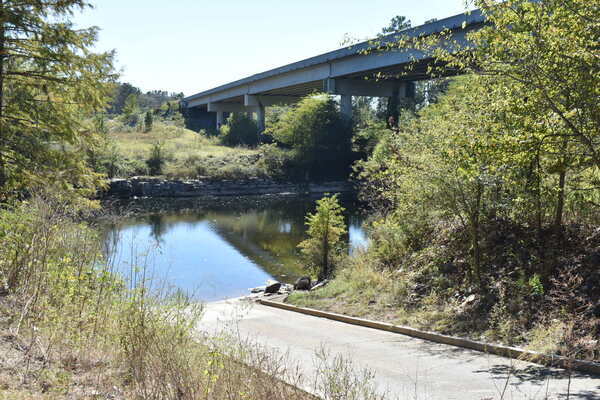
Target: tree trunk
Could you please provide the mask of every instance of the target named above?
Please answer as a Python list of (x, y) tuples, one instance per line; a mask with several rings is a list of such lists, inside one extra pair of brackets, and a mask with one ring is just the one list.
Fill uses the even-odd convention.
[(319, 278), (321, 282), (329, 277), (329, 223), (329, 219), (327, 216), (325, 227), (325, 233), (323, 239), (322, 269)]
[(554, 222), (554, 228), (555, 232), (559, 232), (562, 226), (564, 209), (565, 195), (566, 173), (566, 168), (563, 168), (560, 172), (559, 179), (557, 201), (556, 206), (556, 210)]
[(565, 197), (566, 176), (567, 170), (567, 147), (568, 143), (565, 137), (562, 144), (562, 154), (561, 167), (559, 177), (558, 190), (554, 222), (553, 226), (556, 233), (560, 232), (562, 226), (564, 209)]
[(473, 271), (481, 292), (484, 291), (481, 273), (481, 260), (480, 237), (480, 209), (483, 192), (481, 183), (478, 181), (475, 202), (475, 204), (471, 213), (471, 243), (473, 251)]

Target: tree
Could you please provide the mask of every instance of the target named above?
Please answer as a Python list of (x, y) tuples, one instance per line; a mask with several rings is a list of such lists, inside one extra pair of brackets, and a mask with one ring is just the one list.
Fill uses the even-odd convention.
[(499, 6), (492, 0), (478, 0), (474, 3), (481, 8), (491, 25), (471, 35), (471, 39), (478, 45), (472, 53), (458, 58), (458, 64), (483, 74), (502, 77), (498, 82), (502, 85), (501, 89), (506, 97), (500, 105), (508, 126), (517, 123), (522, 127), (539, 126), (537, 145), (540, 152), (553, 159), (551, 168), (556, 178), (556, 191), (554, 226), (558, 229), (562, 224), (569, 175), (570, 171), (600, 167), (600, 59), (598, 55), (598, 43), (600, 39), (600, 8), (597, 3), (584, 0), (547, 0), (536, 2), (524, 0), (510, 0)]
[[(569, 192), (594, 193), (600, 189), (597, 178), (600, 168), (600, 61), (598, 54), (600, 8), (586, 0), (547, 0), (534, 2), (529, 0), (508, 0), (500, 4), (491, 0), (474, 0), (474, 4), (482, 10), (490, 24), (468, 35), (473, 45), (467, 50), (450, 53), (444, 50), (438, 43), (447, 39), (447, 32), (428, 38), (421, 38), (411, 45), (423, 51), (428, 51), (436, 58), (436, 63), (430, 66), (432, 74), (442, 73), (448, 68), (492, 78), (486, 80), (488, 89), (502, 94), (490, 105), (501, 119), (500, 123), (512, 133), (520, 136), (520, 142), (527, 145), (521, 148), (536, 154), (540, 179), (553, 180), (555, 201), (553, 224), (557, 231), (562, 226), (565, 204)], [(586, 174), (594, 178), (569, 188), (573, 174)]]
[(306, 97), (280, 117), (277, 122), (267, 128), (267, 134), (271, 135), (277, 142), (293, 151), (296, 162), (303, 167), (305, 178), (316, 179), (331, 176), (345, 174), (351, 162), (352, 154), (351, 142), (352, 130), (350, 124), (341, 117), (337, 104), (330, 96), (324, 95)]
[(382, 29), (381, 33), (385, 35), (388, 34), (396, 33), (411, 27), (411, 21), (407, 17), (398, 15), (398, 16), (393, 17), (390, 21), (389, 25), (383, 28)]
[(124, 105), (123, 110), (123, 119), (125, 123), (131, 126), (135, 126), (138, 122), (138, 113), (140, 112), (138, 104), (138, 95), (131, 93), (127, 98)]
[(151, 149), (150, 157), (146, 161), (148, 168), (149, 174), (152, 176), (157, 176), (162, 174), (164, 165), (166, 162), (166, 160), (162, 143), (156, 142), (158, 143), (154, 143)]
[(299, 247), (308, 264), (309, 271), (320, 280), (322, 280), (330, 278), (337, 258), (341, 255), (342, 245), (342, 239), (346, 232), (346, 225), (342, 214), (345, 209), (340, 206), (337, 194), (331, 197), (327, 196), (317, 201), (317, 205), (315, 213), (309, 214), (306, 218), (306, 224), (308, 228), (308, 234), (309, 238), (299, 244)]
[(85, 125), (84, 118), (104, 109), (110, 92), (109, 82), (113, 80), (112, 53), (93, 53), (90, 49), (97, 38), (97, 28), (75, 29), (69, 19), (73, 12), (90, 6), (85, 0), (1, 0), (0, 5), (0, 190), (5, 196), (9, 191), (23, 189), (53, 181), (66, 188), (81, 190), (94, 187), (100, 177), (93, 173), (84, 161), (87, 148), (94, 145), (96, 135), (91, 127)]
[[(376, 105), (377, 113), (378, 115), (387, 121), (389, 117), (393, 116), (397, 122), (399, 115), (399, 108), (402, 108), (406, 105), (400, 104), (398, 97), (392, 97), (390, 98), (379, 98)], [(379, 37), (398, 33), (412, 26), (411, 22), (407, 17), (398, 15), (392, 18), (387, 26), (382, 28)]]
[(145, 132), (149, 132), (152, 130), (153, 124), (153, 115), (152, 111), (148, 110), (145, 115), (144, 124), (144, 126)]
[(138, 96), (142, 95), (140, 89), (128, 83), (122, 83), (116, 85), (114, 92), (113, 98), (110, 103), (109, 114), (122, 114), (127, 100), (130, 95), (134, 95)]

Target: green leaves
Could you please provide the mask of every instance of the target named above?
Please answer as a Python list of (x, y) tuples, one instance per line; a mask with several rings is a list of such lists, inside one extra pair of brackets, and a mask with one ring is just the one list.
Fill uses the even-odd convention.
[(110, 91), (108, 83), (115, 79), (112, 65), (113, 53), (93, 53), (90, 49), (97, 37), (97, 28), (75, 29), (69, 19), (73, 11), (89, 6), (87, 2), (75, 0), (58, 1), (20, 1), (6, 0), (1, 5), (0, 22), (4, 28), (0, 30), (0, 165), (0, 190), (4, 197), (13, 192), (46, 185), (50, 181), (73, 193), (88, 195), (94, 192), (102, 177), (93, 173), (84, 160), (86, 152), (95, 145), (96, 131), (84, 121), (95, 113), (103, 110)]
[(342, 237), (347, 233), (343, 215), (344, 208), (339, 203), (337, 194), (331, 197), (327, 196), (317, 201), (317, 208), (315, 213), (307, 215), (306, 220), (306, 224), (308, 228), (308, 239), (300, 243), (299, 247), (307, 263), (307, 269), (320, 280), (326, 279), (330, 277), (336, 260), (340, 255), (342, 244)]

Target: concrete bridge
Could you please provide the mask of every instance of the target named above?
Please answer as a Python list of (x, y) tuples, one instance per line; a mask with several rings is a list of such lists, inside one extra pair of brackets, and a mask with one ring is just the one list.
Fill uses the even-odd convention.
[[(401, 99), (414, 96), (414, 81), (428, 79), (427, 70), (428, 62), (432, 61), (431, 56), (410, 48), (389, 48), (384, 45), (397, 42), (400, 37), (420, 37), (442, 32), (447, 29), (451, 31), (450, 40), (463, 46), (468, 44), (466, 36), (469, 32), (479, 29), (486, 21), (480, 10), (457, 15), (409, 29), (377, 39), (377, 45), (370, 41), (360, 43), (267, 71), (186, 97), (182, 102), (189, 120), (193, 121), (190, 127), (195, 130), (217, 128), (224, 123), (227, 113), (241, 112), (256, 116), (260, 132), (265, 129), (265, 106), (293, 104), (305, 96), (317, 92), (322, 92), (340, 96), (340, 110), (347, 118), (352, 118), (352, 96), (383, 97), (397, 97)], [(448, 70), (448, 76), (456, 72)], [(374, 50), (378, 47), (386, 50)]]

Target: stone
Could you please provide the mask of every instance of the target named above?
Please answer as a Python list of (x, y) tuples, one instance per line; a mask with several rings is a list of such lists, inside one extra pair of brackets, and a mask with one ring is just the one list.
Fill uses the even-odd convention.
[(307, 291), (311, 289), (311, 278), (309, 277), (301, 277), (295, 282), (294, 286), (294, 290), (302, 290)]
[(273, 294), (278, 292), (282, 285), (281, 283), (277, 282), (267, 285), (264, 291), (267, 294)]

